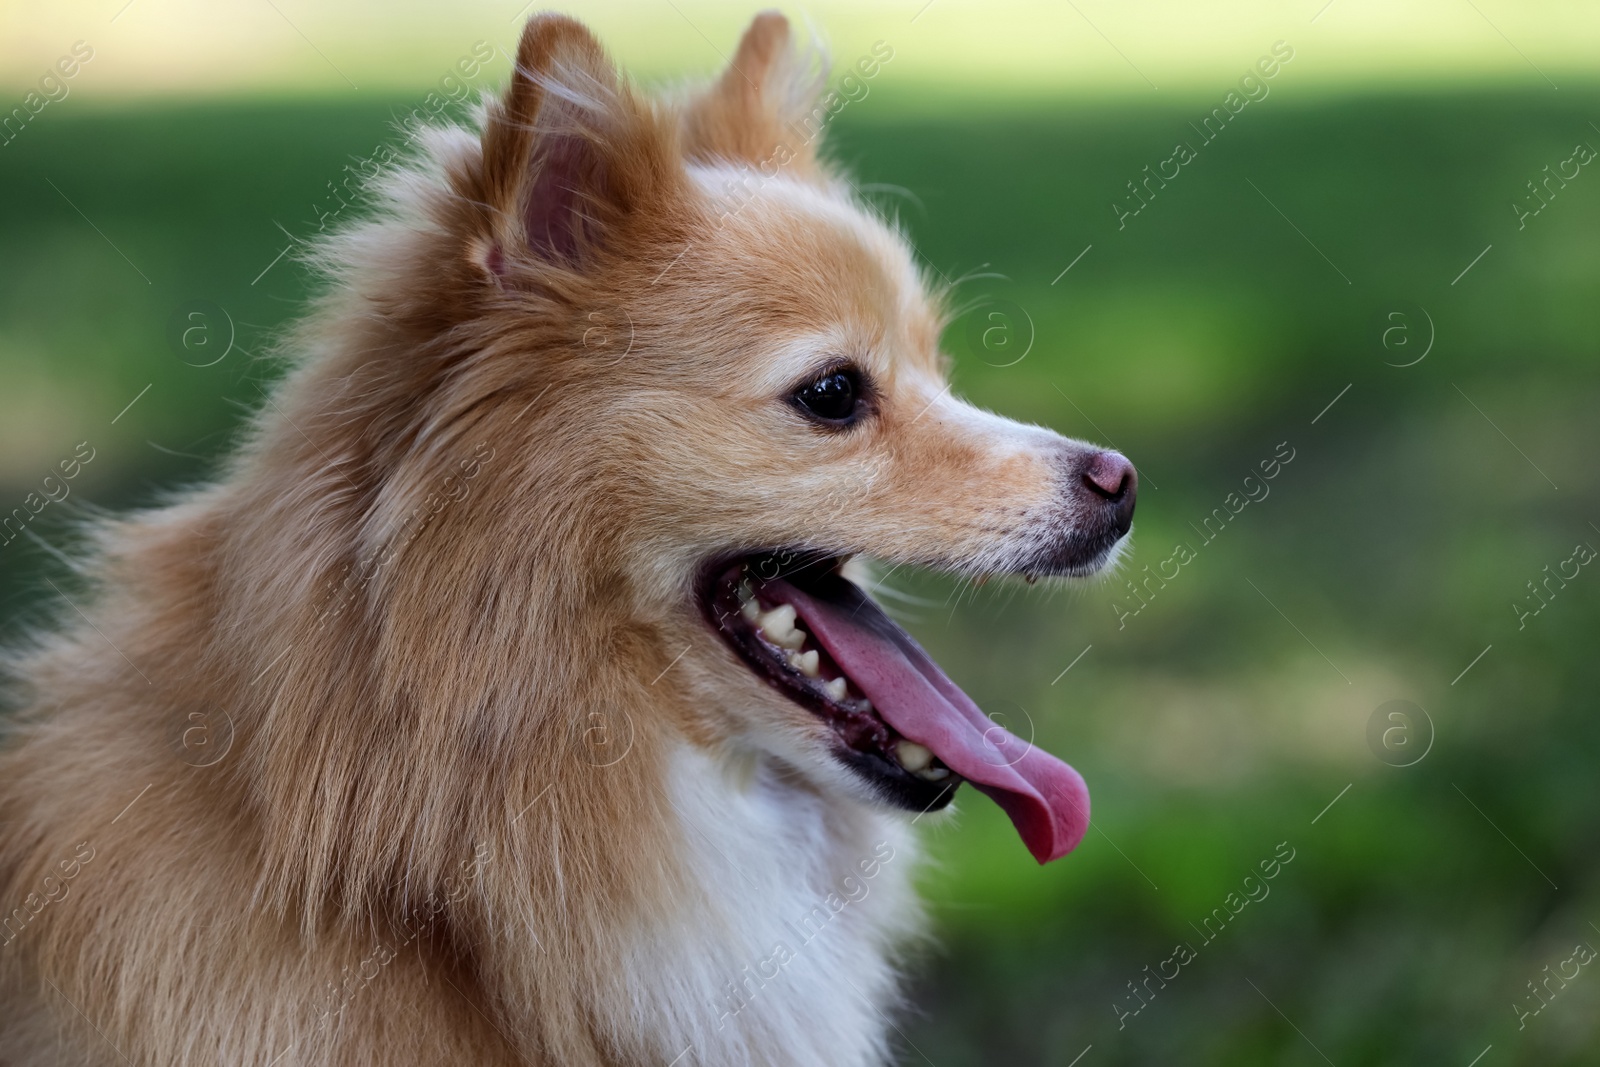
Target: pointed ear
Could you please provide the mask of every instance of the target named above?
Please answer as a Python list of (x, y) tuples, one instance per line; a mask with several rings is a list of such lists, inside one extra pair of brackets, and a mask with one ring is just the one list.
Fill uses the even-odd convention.
[(475, 258), (493, 275), (502, 276), (517, 257), (528, 256), (558, 266), (581, 270), (670, 179), (677, 150), (670, 133), (622, 79), (594, 36), (580, 22), (546, 12), (529, 20), (519, 43), (516, 66), (503, 98), (490, 106), (482, 139), (482, 157), (471, 195), (487, 209), (487, 244), (474, 249)]
[(817, 105), (828, 75), (826, 57), (819, 54), (815, 64), (796, 50), (787, 18), (774, 10), (759, 13), (746, 31), (728, 68), (712, 87), (691, 101), (685, 115), (686, 153), (690, 159), (731, 161), (759, 165), (777, 159), (778, 165), (807, 178), (817, 174), (816, 144), (827, 113)]

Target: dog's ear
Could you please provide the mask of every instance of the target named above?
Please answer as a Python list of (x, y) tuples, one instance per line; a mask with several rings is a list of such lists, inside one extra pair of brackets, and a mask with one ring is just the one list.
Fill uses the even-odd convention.
[(522, 35), (511, 80), (502, 98), (489, 104), (479, 165), (468, 181), (467, 196), (480, 206), (483, 232), (475, 235), (473, 257), (490, 275), (503, 276), (521, 256), (562, 267), (581, 271), (678, 172), (674, 134), (622, 79), (594, 36), (580, 23), (563, 15), (544, 13), (531, 18)]
[(746, 31), (729, 66), (716, 83), (691, 101), (684, 115), (686, 155), (700, 161), (731, 161), (781, 169), (808, 178), (817, 174), (816, 145), (827, 111), (817, 105), (828, 74), (826, 58), (818, 52), (814, 58), (796, 50), (787, 18), (774, 10), (759, 13)]

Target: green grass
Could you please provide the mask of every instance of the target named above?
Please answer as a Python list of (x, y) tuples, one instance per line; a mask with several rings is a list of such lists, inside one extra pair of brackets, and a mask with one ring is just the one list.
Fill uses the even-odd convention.
[[(1020, 363), (969, 345), (971, 313), (948, 334), (959, 388), (983, 405), (1123, 448), (1144, 474), (1130, 579), (1188, 541), (1196, 557), (1120, 630), (1113, 603), (1133, 601), (1121, 578), (1059, 595), (992, 587), (974, 594), (927, 575), (896, 582), (930, 602), (903, 612), (916, 633), (975, 698), (1080, 767), (1094, 791), (1096, 828), (1073, 857), (1038, 870), (995, 808), (975, 796), (931, 834), (927, 884), (943, 945), (924, 961), (906, 1037), (938, 1067), (1008, 1063), (1108, 1064), (1312, 1064), (1376, 1064), (1466, 1064), (1492, 1043), (1482, 1065), (1595, 1063), (1600, 977), (1585, 973), (1519, 1032), (1511, 1005), (1579, 940), (1600, 944), (1596, 851), (1600, 577), (1585, 570), (1521, 631), (1509, 605), (1580, 540), (1598, 545), (1600, 177), (1587, 168), (1521, 231), (1509, 203), (1580, 139), (1600, 147), (1595, 90), (1564, 91), (1314, 98), (1283, 91), (1246, 110), (1123, 230), (1109, 205), (1145, 167), (1167, 157), (1204, 105), (1050, 104), (939, 116), (871, 99), (843, 114), (833, 145), (874, 199), (901, 216), (932, 276), (999, 272), (957, 287), (962, 302), (1003, 301), (1034, 344)], [(0, 505), (10, 509), (82, 439), (98, 449), (68, 505), (49, 507), (30, 528), (57, 543), (76, 507), (132, 505), (206, 472), (271, 372), (241, 352), (207, 369), (180, 363), (165, 338), (173, 308), (201, 297), (228, 309), (244, 349), (255, 354), (306, 297), (306, 277), (287, 259), (253, 281), (311, 218), (342, 166), (388, 138), (402, 102), (359, 109), (302, 104), (47, 114), (1, 154), (0, 382), (7, 384)], [(1297, 858), (1123, 1030), (1111, 1005), (1204, 919), (1281, 840)], [(1385, 765), (1366, 747), (1367, 718), (1391, 698), (1424, 706), (1436, 730), (1427, 758), (1405, 769)], [(0, 548), (0, 592), (11, 629), (24, 626), (57, 564), (34, 542)], [(1209, 545), (1193, 529), (1283, 440), (1296, 457)], [(1379, 343), (1387, 312), (1423, 308), (1437, 333), (1423, 362)]]

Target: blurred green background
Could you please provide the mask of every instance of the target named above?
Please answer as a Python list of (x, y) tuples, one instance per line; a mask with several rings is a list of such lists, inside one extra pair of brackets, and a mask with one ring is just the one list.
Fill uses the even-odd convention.
[[(955, 279), (963, 315), (947, 334), (958, 388), (980, 404), (1124, 450), (1143, 477), (1133, 547), (1118, 576), (1069, 591), (960, 586), (934, 576), (896, 574), (896, 611), (982, 706), (1082, 770), (1094, 795), (1095, 826), (1076, 854), (1043, 870), (1033, 865), (998, 809), (974, 794), (928, 835), (937, 942), (921, 957), (900, 1042), (905, 1065), (1600, 1064), (1600, 974), (1540, 986), (1583, 943), (1600, 946), (1600, 808), (1595, 804), (1600, 580), (1588, 567), (1535, 602), (1529, 588), (1600, 538), (1600, 179), (1585, 165), (1521, 229), (1512, 202), (1535, 205), (1527, 185), (1600, 139), (1595, 14), (1574, 4), (1435, 6), (1397, 39), (1388, 9), (1349, 1), (1340, 6), (1216, 4), (1210, 36), (1162, 22), (1087, 2), (1041, 25), (1038, 5), (872, 5), (839, 15), (850, 39), (895, 41), (896, 59), (828, 135), (867, 197), (901, 219), (933, 275)], [(8, 638), (35, 619), (79, 517), (146, 502), (208, 473), (276, 372), (254, 357), (303, 306), (311, 281), (283, 249), (313, 231), (344, 165), (372, 154), (474, 38), (511, 43), (510, 9), (458, 26), (461, 47), (403, 49), (396, 31), (359, 55), (316, 12), (286, 5), (311, 39), (350, 66), (416, 72), (353, 91), (310, 54), (266, 55), (233, 81), (223, 56), (166, 42), (160, 83), (126, 12), (67, 5), (107, 35), (81, 77), (104, 86), (49, 105), (0, 155), (0, 505), (9, 512), (84, 440), (96, 456), (21, 537), (0, 548), (0, 611)], [(687, 4), (629, 21), (614, 4), (592, 18), (637, 42), (658, 19), (678, 36), (644, 55), (648, 71), (713, 70), (746, 12)], [(174, 311), (200, 299), (226, 310), (238, 348), (214, 366), (188, 366), (168, 339)], [(1295, 42), (1297, 57), (1208, 145), (1191, 130), (1277, 38)], [(25, 24), (4, 51), (13, 98), (81, 32)], [(1111, 203), (1182, 140), (1201, 151), (1122, 229)], [(1266, 459), (1295, 457), (1214, 537), (1200, 526)], [(1248, 875), (1292, 850), (1263, 899), (1238, 909)], [(1171, 580), (1132, 589), (1182, 545), (1194, 553)], [(1195, 954), (1174, 979), (1148, 981), (1182, 943)], [(949, 78), (933, 60), (974, 42)], [(1415, 706), (1403, 720), (1373, 715), (1396, 699)]]

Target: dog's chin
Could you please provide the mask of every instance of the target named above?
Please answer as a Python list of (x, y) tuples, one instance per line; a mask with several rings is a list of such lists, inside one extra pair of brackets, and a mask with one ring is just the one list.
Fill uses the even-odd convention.
[(1077, 579), (1088, 578), (1116, 568), (1130, 539), (1131, 526), (1108, 525), (1098, 530), (1078, 532), (1054, 541), (1048, 546), (1031, 553), (1023, 560), (1006, 568), (1008, 573), (1018, 575), (1029, 581), (1040, 578)]

